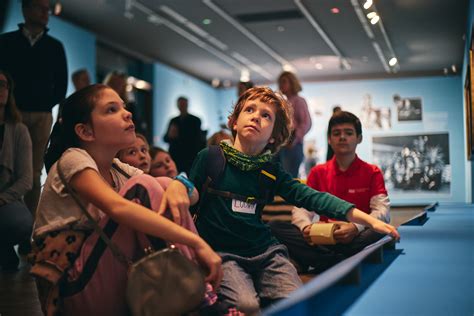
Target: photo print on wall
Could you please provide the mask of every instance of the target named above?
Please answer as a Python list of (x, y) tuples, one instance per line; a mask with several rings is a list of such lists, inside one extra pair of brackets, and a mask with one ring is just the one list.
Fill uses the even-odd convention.
[(368, 129), (388, 130), (391, 129), (391, 111), (390, 107), (382, 107), (373, 105), (373, 100), (371, 94), (367, 93), (363, 97), (361, 109), (360, 114), (360, 118), (363, 126)]
[(393, 97), (393, 101), (396, 107), (397, 113), (397, 117), (399, 122), (408, 121), (422, 121), (422, 98), (403, 98), (396, 94)]
[(435, 133), (431, 134), (425, 133), (426, 134), (406, 135), (400, 135), (373, 137), (372, 142), (373, 163), (379, 166), (382, 170), (387, 188), (391, 194), (420, 193), (450, 193), (451, 175), (451, 168), (449, 154), (449, 133)]

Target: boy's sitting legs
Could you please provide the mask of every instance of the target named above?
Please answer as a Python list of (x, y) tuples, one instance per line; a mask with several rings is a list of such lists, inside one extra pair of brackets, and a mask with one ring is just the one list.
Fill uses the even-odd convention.
[(339, 243), (335, 245), (329, 246), (327, 247), (338, 253), (340, 253), (347, 257), (349, 257), (359, 252), (367, 246), (377, 241), (386, 235), (381, 234), (369, 229), (365, 229), (358, 234), (350, 243), (345, 244)]
[(259, 269), (255, 284), (260, 297), (260, 304), (262, 308), (266, 307), (271, 304), (281, 299), (287, 298), (293, 291), (302, 286), (302, 283), (293, 264), (291, 263), (286, 246), (281, 244), (270, 247), (267, 252), (270, 253), (267, 262), (263, 262), (264, 266)]
[(291, 257), (300, 267), (300, 272), (306, 272), (310, 266), (313, 273), (320, 273), (336, 264), (344, 259), (344, 255), (338, 252), (336, 252), (324, 246), (312, 246), (307, 243), (303, 237), (303, 235), (297, 227), (288, 222), (272, 221), (269, 224), (273, 234), (280, 242), (287, 246)]
[(286, 247), (282, 245), (276, 245), (268, 248), (266, 252), (260, 255), (253, 257), (244, 257), (226, 253), (218, 253), (221, 255), (223, 262), (222, 266), (224, 275), (218, 293), (222, 299), (230, 304), (237, 306), (239, 310), (248, 314), (258, 313), (260, 308), (277, 300), (288, 297), (289, 294), (301, 286), (301, 281), (298, 276), (296, 270), (289, 260)]
[(218, 290), (218, 294), (222, 300), (230, 304), (238, 307), (242, 312), (251, 314), (259, 312), (259, 298), (254, 285), (251, 275), (246, 272), (236, 261), (231, 260), (227, 261), (223, 258), (222, 268), (223, 270), (223, 278), (220, 286)]

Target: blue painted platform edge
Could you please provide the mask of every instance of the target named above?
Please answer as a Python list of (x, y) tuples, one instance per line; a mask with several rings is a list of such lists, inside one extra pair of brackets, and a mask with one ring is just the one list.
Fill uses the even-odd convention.
[(425, 224), (428, 220), (427, 211), (426, 209), (422, 212), (414, 216), (401, 224), (400, 226), (421, 226)]
[(436, 210), (436, 209), (439, 205), (439, 204), (437, 201), (429, 205), (424, 208), (425, 211), (429, 211), (431, 212)]
[(282, 311), (311, 297), (313, 297), (327, 288), (335, 284), (356, 267), (367, 257), (376, 250), (386, 244), (392, 241), (392, 237), (387, 235), (378, 241), (366, 247), (358, 253), (344, 260), (321, 274), (291, 294), (288, 298), (283, 300), (267, 309), (263, 311), (263, 315), (271, 315)]

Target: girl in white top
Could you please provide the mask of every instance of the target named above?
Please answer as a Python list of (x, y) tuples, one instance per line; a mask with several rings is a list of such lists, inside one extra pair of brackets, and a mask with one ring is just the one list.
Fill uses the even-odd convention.
[[(124, 103), (115, 91), (104, 85), (97, 84), (81, 89), (66, 99), (63, 104), (61, 128), (56, 135), (51, 135), (50, 144), (46, 155), (50, 161), (57, 161), (51, 168), (39, 202), (33, 236), (40, 249), (37, 253), (36, 262), (40, 262), (43, 255), (41, 250), (52, 246), (44, 243), (62, 232), (81, 232), (85, 236), (77, 254), (65, 253), (73, 266), (66, 270), (69, 281), (86, 270), (85, 266), (97, 259), (92, 268), (96, 292), (76, 300), (74, 295), (80, 295), (83, 290), (88, 290), (87, 283), (76, 292), (72, 291), (65, 296), (64, 291), (60, 295), (64, 302), (64, 312), (69, 315), (80, 301), (79, 310), (74, 313), (93, 315), (97, 314), (108, 315), (126, 314), (125, 298), (126, 268), (121, 266), (107, 248), (99, 258), (92, 258), (94, 248), (100, 241), (95, 233), (91, 233), (92, 226), (63, 185), (58, 174), (58, 159), (66, 180), (86, 206), (89, 212), (105, 230), (112, 221), (118, 227), (112, 238), (124, 252), (132, 257), (140, 251), (138, 243), (130, 240), (137, 231), (171, 242), (186, 245), (193, 249), (197, 258), (208, 270), (207, 280), (217, 287), (222, 277), (220, 257), (198, 236), (159, 214), (163, 214), (166, 208), (171, 210), (175, 221), (180, 222), (179, 215), (188, 212), (189, 201), (187, 188), (179, 181), (161, 181), (146, 175), (140, 170), (123, 163), (114, 158), (119, 150), (131, 146), (135, 141), (135, 131), (130, 112), (125, 108)], [(128, 182), (137, 183), (143, 187), (152, 201), (150, 206), (154, 211), (124, 198), (131, 186)], [(110, 273), (113, 273), (113, 281), (120, 280), (119, 285), (103, 284), (109, 281)], [(82, 241), (80, 233), (73, 238), (66, 236), (67, 243), (78, 238)], [(128, 176), (136, 176), (133, 181), (127, 181)], [(103, 273), (103, 278), (97, 275)]]

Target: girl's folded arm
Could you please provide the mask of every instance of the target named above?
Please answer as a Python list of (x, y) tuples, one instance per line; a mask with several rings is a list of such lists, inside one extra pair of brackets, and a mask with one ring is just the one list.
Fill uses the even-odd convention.
[(94, 169), (86, 169), (74, 175), (70, 181), (72, 188), (86, 201), (94, 205), (119, 223), (127, 225), (136, 230), (148, 234), (173, 242), (185, 244), (194, 248), (203, 242), (201, 238), (171, 221), (140, 205), (124, 198), (114, 191), (98, 174)]

